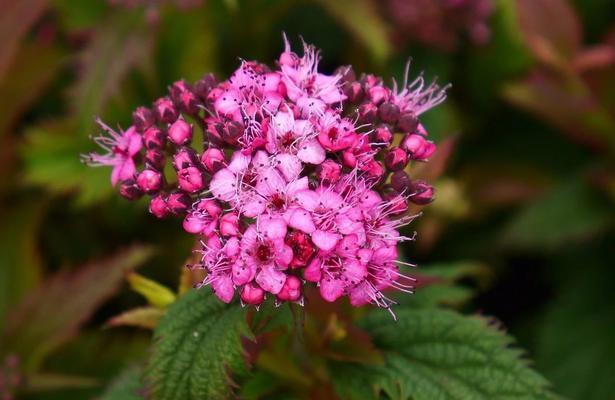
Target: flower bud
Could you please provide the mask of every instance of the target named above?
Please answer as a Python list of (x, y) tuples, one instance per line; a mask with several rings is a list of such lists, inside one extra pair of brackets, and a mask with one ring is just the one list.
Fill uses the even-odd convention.
[(247, 304), (259, 306), (263, 301), (265, 296), (265, 292), (261, 287), (254, 283), (249, 283), (244, 285), (242, 289), (240, 297), (243, 302)]
[(340, 78), (339, 83), (343, 84), (347, 83), (351, 83), (356, 81), (356, 75), (352, 66), (340, 66), (335, 70), (333, 75), (335, 76), (339, 76)]
[(154, 169), (161, 170), (164, 168), (166, 160), (164, 153), (159, 149), (148, 149), (145, 153), (145, 161), (146, 165)]
[(408, 209), (408, 204), (406, 198), (398, 194), (392, 193), (388, 193), (384, 195), (385, 202), (386, 200), (389, 205), (388, 209), (391, 213), (391, 215), (400, 215), (405, 213)]
[(188, 143), (192, 140), (192, 126), (185, 121), (185, 120), (180, 118), (175, 121), (169, 128), (168, 133), (169, 140), (176, 145), (180, 146), (184, 145)]
[(372, 134), (372, 144), (378, 147), (388, 147), (391, 143), (393, 139), (393, 134), (389, 126), (385, 124), (382, 124), (377, 127)]
[(299, 300), (301, 296), (301, 289), (302, 283), (300, 279), (292, 275), (288, 275), (286, 280), (280, 292), (276, 295), (279, 300), (285, 301), (289, 301), (293, 302)]
[(143, 192), (139, 188), (136, 183), (134, 179), (129, 179), (121, 182), (119, 191), (121, 196), (131, 201), (136, 200), (143, 196)]
[(416, 134), (410, 134), (405, 137), (402, 142), (401, 147), (407, 151), (411, 159), (420, 161), (424, 161), (428, 159), (435, 152), (436, 148), (434, 143), (426, 140), (422, 135)]
[(204, 151), (201, 157), (201, 162), (207, 171), (212, 174), (216, 172), (224, 166), (225, 159), (224, 154), (219, 148), (211, 147)]
[(183, 112), (193, 115), (199, 113), (199, 101), (196, 96), (192, 89), (185, 81), (181, 80), (176, 82), (171, 86), (169, 90), (170, 96), (176, 107)]
[(408, 154), (402, 149), (398, 147), (393, 147), (386, 153), (385, 158), (385, 163), (388, 169), (392, 171), (395, 171), (404, 169), (408, 162)]
[(378, 110), (377, 106), (372, 103), (364, 103), (359, 106), (358, 113), (358, 119), (361, 124), (366, 124), (374, 122), (376, 118)]
[(242, 123), (238, 121), (230, 121), (222, 126), (221, 132), (221, 136), (224, 141), (229, 144), (233, 145), (237, 144), (238, 140), (243, 134), (245, 129)]
[(380, 162), (375, 160), (372, 160), (365, 165), (363, 169), (367, 172), (368, 176), (377, 180), (378, 180), (383, 177), (383, 176), (385, 172), (384, 168)]
[(433, 187), (424, 181), (420, 180), (412, 182), (410, 195), (409, 200), (418, 205), (424, 205), (428, 204), (432, 202), (434, 198), (434, 191)]
[(137, 132), (141, 133), (151, 126), (155, 123), (155, 117), (153, 113), (149, 108), (145, 107), (138, 107), (133, 113), (133, 125), (136, 128)]
[(387, 100), (388, 100), (389, 96), (389, 89), (381, 85), (376, 85), (378, 86), (374, 86), (369, 89), (369, 96), (373, 104), (378, 105)]
[(151, 199), (150, 203), (149, 208), (150, 213), (154, 215), (158, 218), (163, 218), (169, 215), (170, 212), (167, 206), (166, 200), (163, 196), (159, 194)]
[(194, 89), (194, 93), (204, 101), (206, 101), (210, 92), (217, 84), (217, 80), (213, 74), (210, 73), (203, 76), (200, 80), (196, 82)]
[(154, 104), (154, 111), (157, 119), (162, 123), (170, 124), (174, 122), (178, 118), (179, 114), (172, 101), (168, 97), (158, 98)]
[(407, 133), (414, 133), (418, 126), (419, 122), (417, 116), (411, 112), (407, 112), (400, 115), (398, 120), (397, 125), (400, 131)]
[(169, 194), (166, 200), (167, 206), (170, 212), (176, 215), (179, 215), (185, 213), (191, 205), (192, 201), (191, 197), (187, 194), (183, 192), (178, 191)]
[(178, 171), (190, 167), (197, 165), (198, 161), (198, 157), (196, 152), (194, 149), (187, 147), (182, 147), (177, 151), (173, 157), (173, 165), (176, 171)]
[(219, 225), (220, 234), (224, 237), (231, 236), (237, 236), (239, 233), (239, 217), (237, 213), (233, 212), (230, 212), (223, 215), (220, 220)]
[(138, 186), (140, 190), (147, 194), (151, 194), (155, 193), (161, 189), (162, 185), (162, 174), (158, 171), (151, 169), (146, 169), (139, 173), (136, 181)]
[(297, 230), (294, 230), (286, 235), (285, 243), (293, 250), (293, 258), (290, 264), (291, 269), (305, 267), (311, 259), (316, 250), (308, 234)]
[(344, 150), (342, 154), (342, 159), (343, 165), (349, 168), (352, 168), (356, 167), (357, 161), (357, 160), (356, 156), (354, 152), (350, 150)]
[(200, 170), (195, 167), (188, 167), (178, 171), (178, 183), (180, 188), (185, 191), (189, 193), (194, 193), (199, 191), (203, 189), (205, 185), (204, 178)]
[(165, 146), (166, 140), (166, 135), (161, 129), (156, 126), (151, 126), (144, 131), (143, 136), (143, 141), (146, 148), (150, 149), (157, 148), (161, 148)]
[(362, 85), (358, 82), (352, 82), (344, 85), (343, 90), (349, 102), (354, 103), (358, 103), (362, 101), (364, 97), (364, 91)]
[(378, 114), (381, 120), (387, 123), (394, 124), (398, 119), (400, 115), (400, 110), (398, 106), (388, 101), (381, 104), (378, 109)]
[(391, 177), (391, 185), (398, 193), (403, 194), (407, 194), (410, 192), (410, 188), (412, 183), (410, 178), (406, 172), (402, 170), (398, 170), (393, 173)]
[(322, 185), (331, 185), (336, 183), (339, 181), (341, 174), (342, 166), (338, 163), (330, 159), (327, 159), (317, 167), (317, 173)]

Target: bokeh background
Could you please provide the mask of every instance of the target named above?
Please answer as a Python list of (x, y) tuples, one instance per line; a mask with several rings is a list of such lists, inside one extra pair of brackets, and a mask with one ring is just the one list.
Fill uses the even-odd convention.
[(109, 170), (88, 168), (79, 163), (79, 154), (95, 149), (88, 136), (96, 133), (94, 116), (128, 127), (134, 107), (150, 104), (179, 78), (194, 82), (208, 71), (225, 78), (239, 64), (239, 57), (273, 63), (283, 46), (282, 31), (299, 47), (301, 37), (322, 49), (322, 68), (327, 71), (351, 63), (357, 72), (373, 72), (388, 79), (402, 76), (407, 58), (412, 58), (411, 74), (424, 73), (442, 83), (452, 82), (448, 100), (424, 116), (424, 123), (440, 149), (430, 164), (415, 174), (434, 180), (438, 198), (413, 225), (419, 240), (403, 248), (406, 257), (420, 264), (459, 263), (466, 265), (452, 303), (466, 311), (495, 316), (527, 351), (536, 368), (554, 383), (555, 392), (572, 399), (615, 399), (615, 212), (615, 6), (612, 0), (382, 0), (0, 0), (0, 317), (0, 399), (83, 399), (99, 395), (118, 371), (146, 357), (151, 331), (114, 325), (109, 318), (146, 303), (125, 281), (126, 270), (140, 266), (139, 273), (175, 289), (179, 284), (180, 272), (193, 245), (176, 220), (160, 221), (148, 214), (146, 202), (129, 203), (118, 196), (109, 184)]

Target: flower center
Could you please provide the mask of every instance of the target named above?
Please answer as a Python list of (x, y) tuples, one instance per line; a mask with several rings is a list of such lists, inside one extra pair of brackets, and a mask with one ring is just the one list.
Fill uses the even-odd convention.
[(292, 131), (289, 131), (285, 133), (281, 139), (281, 143), (283, 147), (287, 148), (291, 146), (293, 144), (294, 140), (294, 135)]
[(268, 262), (271, 257), (271, 250), (269, 246), (265, 244), (261, 244), (257, 247), (256, 252), (256, 258), (261, 262)]
[(284, 199), (278, 194), (276, 192), (271, 198), (271, 204), (275, 209), (280, 210), (284, 207), (285, 203)]

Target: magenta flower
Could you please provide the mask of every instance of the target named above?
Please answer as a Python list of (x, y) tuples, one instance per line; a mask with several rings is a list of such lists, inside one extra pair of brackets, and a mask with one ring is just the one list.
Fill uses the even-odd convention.
[(101, 120), (97, 119), (97, 123), (108, 136), (99, 136), (94, 138), (94, 142), (107, 152), (104, 154), (90, 153), (82, 158), (89, 166), (112, 166), (111, 181), (114, 186), (119, 182), (133, 178), (136, 172), (135, 157), (142, 148), (142, 142), (141, 135), (137, 133), (135, 128), (131, 126), (125, 131), (118, 133), (106, 125)]
[[(293, 53), (287, 40), (276, 70), (254, 61), (244, 61), (228, 80), (218, 82), (211, 74), (192, 85), (180, 80), (171, 85), (169, 95), (156, 100), (152, 108), (141, 107), (133, 114), (134, 126), (119, 135), (100, 123), (111, 137), (96, 139), (109, 153), (87, 156), (90, 163), (113, 166), (112, 183), (120, 183), (120, 194), (131, 200), (150, 195), (149, 211), (158, 218), (174, 215), (183, 218), (183, 229), (201, 240), (201, 261), (191, 267), (205, 269), (207, 276), (197, 287), (208, 285), (223, 302), (231, 302), (236, 292), (242, 304), (260, 306), (268, 297), (277, 302), (303, 302), (305, 284), (316, 283), (322, 299), (332, 302), (346, 295), (354, 307), (369, 303), (388, 308), (394, 303), (387, 290), (411, 291), (412, 279), (400, 270), (410, 265), (398, 260), (397, 245), (413, 238), (399, 232), (417, 216), (408, 214), (408, 204), (425, 205), (433, 200), (434, 190), (427, 182), (411, 179), (407, 172), (416, 162), (426, 162), (436, 150), (418, 117), (444, 99), (444, 90), (434, 84), (426, 85), (422, 77), (401, 87), (388, 88), (378, 76), (365, 75), (357, 79), (349, 66), (329, 76), (318, 71), (319, 55), (315, 48), (304, 43), (303, 57)], [(192, 136), (202, 134), (206, 139), (202, 149), (191, 145)], [(199, 121), (194, 128), (185, 121), (186, 116)]]

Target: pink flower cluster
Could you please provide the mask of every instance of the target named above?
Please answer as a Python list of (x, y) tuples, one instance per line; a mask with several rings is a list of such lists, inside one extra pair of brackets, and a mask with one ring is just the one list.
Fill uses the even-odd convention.
[[(169, 96), (158, 99), (151, 108), (139, 107), (134, 113), (133, 126), (119, 133), (98, 122), (108, 135), (95, 139), (108, 152), (104, 155), (92, 154), (86, 157), (91, 164), (113, 166), (112, 183), (119, 186), (121, 195), (131, 200), (150, 194), (150, 212), (158, 217), (182, 216), (184, 230), (201, 238), (201, 262), (191, 267), (206, 269), (207, 276), (199, 286), (209, 285), (222, 301), (231, 302), (236, 292), (244, 304), (260, 305), (268, 295), (280, 302), (302, 302), (305, 282), (315, 282), (323, 299), (330, 302), (347, 295), (354, 307), (369, 303), (388, 308), (393, 302), (382, 292), (389, 288), (410, 291), (412, 280), (400, 272), (397, 244), (411, 239), (398, 231), (415, 217), (407, 214), (409, 201), (421, 205), (431, 202), (434, 190), (427, 182), (411, 179), (406, 172), (409, 162), (426, 162), (436, 149), (417, 117), (445, 99), (445, 90), (420, 78), (389, 89), (377, 76), (365, 75), (357, 79), (351, 67), (342, 67), (329, 76), (318, 71), (319, 55), (314, 47), (304, 44), (302, 57), (293, 52), (287, 42), (274, 70), (258, 62), (244, 61), (228, 80), (219, 83), (209, 74), (192, 86), (180, 80), (170, 87)], [(193, 143), (194, 128), (190, 121), (196, 124), (203, 136), (203, 147)], [(175, 174), (164, 168), (169, 158)]]

